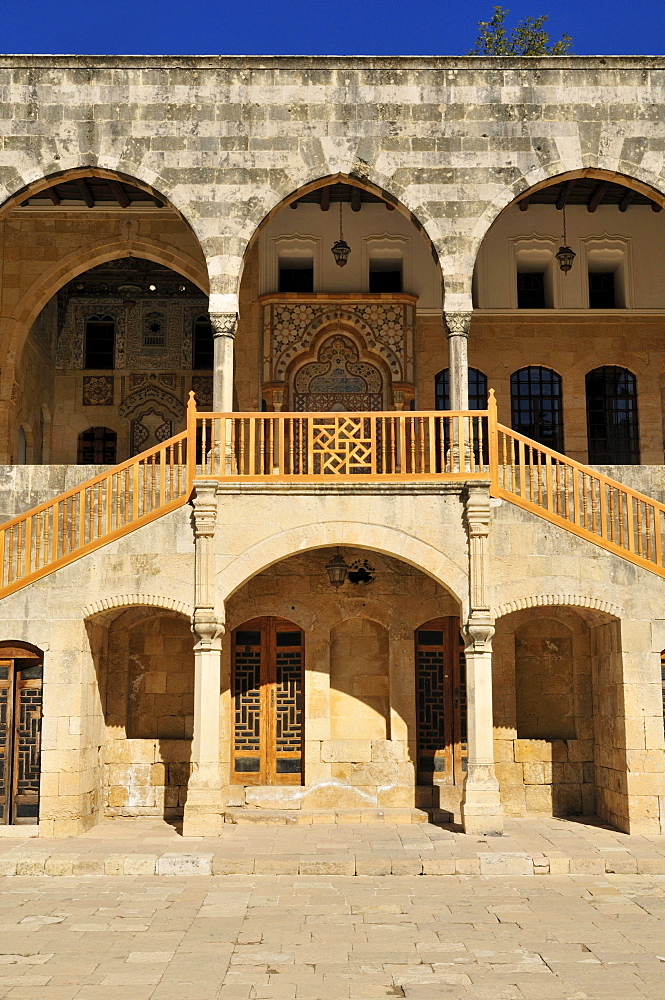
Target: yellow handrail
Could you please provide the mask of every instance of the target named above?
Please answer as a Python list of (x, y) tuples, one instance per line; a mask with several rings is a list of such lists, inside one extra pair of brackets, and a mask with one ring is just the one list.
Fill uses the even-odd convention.
[(496, 433), (490, 447), (490, 492), (495, 497), (502, 498), (610, 551), (659, 575), (664, 576), (662, 535), (665, 524), (665, 505), (505, 426), (496, 423)]
[(193, 456), (187, 446), (187, 432), (183, 432), (4, 523), (0, 524), (0, 597), (8, 596), (28, 584), (184, 504), (192, 493), (187, 461), (193, 462)]

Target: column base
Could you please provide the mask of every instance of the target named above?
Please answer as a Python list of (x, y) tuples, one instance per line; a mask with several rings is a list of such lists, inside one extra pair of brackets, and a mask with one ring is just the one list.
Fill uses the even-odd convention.
[(226, 797), (223, 793), (220, 777), (218, 773), (212, 774), (201, 771), (195, 771), (190, 778), (183, 817), (183, 837), (217, 837), (221, 835), (226, 807)]
[(494, 772), (494, 766), (490, 764), (470, 764), (464, 787), (461, 806), (461, 816), (464, 832), (468, 834), (497, 836), (503, 834), (503, 812), (500, 798), (499, 785)]

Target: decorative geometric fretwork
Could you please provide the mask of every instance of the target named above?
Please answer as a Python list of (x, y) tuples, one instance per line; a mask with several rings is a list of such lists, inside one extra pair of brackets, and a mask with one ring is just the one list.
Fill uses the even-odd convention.
[(298, 784), (302, 781), (303, 679), (303, 633), (297, 626), (285, 620), (266, 616), (248, 622), (234, 633), (233, 689), (234, 719), (232, 778), (235, 782), (270, 784)]
[(314, 419), (312, 427), (312, 441), (313, 473), (318, 474), (328, 474), (345, 475), (371, 471), (373, 444), (371, 433), (371, 421), (366, 418), (350, 416), (342, 417), (337, 413), (329, 419), (323, 417)]
[[(302, 678), (302, 657), (300, 648), (289, 649), (277, 646), (276, 653), (276, 751), (278, 755), (285, 752), (300, 753), (302, 740), (302, 709), (301, 700)], [(280, 635), (289, 635), (287, 632)], [(298, 632), (296, 637), (301, 638)]]
[(114, 401), (114, 381), (113, 376), (83, 376), (83, 406), (112, 406)]
[(8, 667), (3, 665), (2, 670), (3, 676), (0, 680), (0, 821), (7, 822), (6, 812), (9, 802), (9, 792), (11, 785), (11, 774), (8, 766), (9, 762), (10, 750), (9, 742), (10, 738), (9, 723), (10, 701), (11, 691)]
[(444, 693), (444, 666), (443, 633), (441, 633), (440, 647), (418, 644), (416, 658), (417, 682), (417, 704), (418, 738), (420, 751), (433, 753), (443, 749), (445, 736)]
[(42, 702), (41, 680), (37, 681), (20, 681), (17, 699), (16, 742), (16, 762), (17, 774), (16, 783), (17, 815), (22, 816), (36, 816), (39, 796)]
[(42, 704), (42, 665), (26, 654), (26, 658), (0, 660), (0, 823), (6, 824), (16, 822), (23, 823), (38, 820), (39, 805)]
[(234, 669), (235, 673), (235, 712), (234, 747), (236, 751), (250, 751), (258, 755), (261, 749), (260, 713), (261, 691), (261, 644), (257, 644), (242, 646), (236, 645)]

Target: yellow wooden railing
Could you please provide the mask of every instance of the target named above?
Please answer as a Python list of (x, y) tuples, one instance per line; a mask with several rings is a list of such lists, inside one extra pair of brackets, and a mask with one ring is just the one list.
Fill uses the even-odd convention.
[(121, 464), (0, 525), (0, 597), (6, 596), (57, 569), (186, 503), (191, 493), (192, 481), (187, 464), (187, 433), (183, 432)]
[(198, 413), (191, 394), (185, 432), (0, 525), (0, 598), (187, 503), (197, 478), (210, 478), (228, 482), (321, 480), (330, 477), (352, 482), (433, 480), (489, 480), (491, 493), (664, 577), (663, 555), (664, 505), (542, 445), (498, 423), (495, 395), (491, 389), (487, 411), (356, 413)]
[(421, 412), (197, 414), (197, 475), (224, 480), (262, 480), (269, 476), (281, 480), (319, 479), (328, 476), (354, 480), (417, 479), (444, 476), (448, 479), (488, 479), (487, 411), (449, 412)]
[(490, 467), (491, 474), (490, 491), (493, 496), (504, 499), (610, 551), (661, 576), (665, 576), (663, 561), (663, 533), (665, 526), (665, 505), (543, 445), (497, 422), (495, 394), (490, 390), (489, 409)]

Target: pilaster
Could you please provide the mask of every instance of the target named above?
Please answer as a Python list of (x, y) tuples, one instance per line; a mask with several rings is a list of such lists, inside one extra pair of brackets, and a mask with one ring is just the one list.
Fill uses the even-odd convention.
[(212, 836), (221, 834), (224, 809), (220, 763), (220, 722), (221, 644), (224, 631), (223, 616), (215, 603), (214, 540), (217, 516), (217, 483), (213, 481), (201, 481), (197, 483), (193, 499), (195, 547), (195, 609), (193, 619), (193, 630), (199, 641), (194, 645), (195, 660), (194, 727), (192, 746), (192, 769), (184, 813), (183, 832), (185, 836)]
[(471, 484), (468, 488), (466, 500), (466, 520), (469, 543), (469, 616), (465, 625), (468, 745), (467, 773), (462, 798), (462, 821), (465, 832), (472, 834), (497, 835), (503, 833), (503, 815), (494, 763), (492, 691), (492, 639), (494, 632), (494, 622), (490, 611), (488, 590), (490, 509), (488, 488), (480, 484)]

